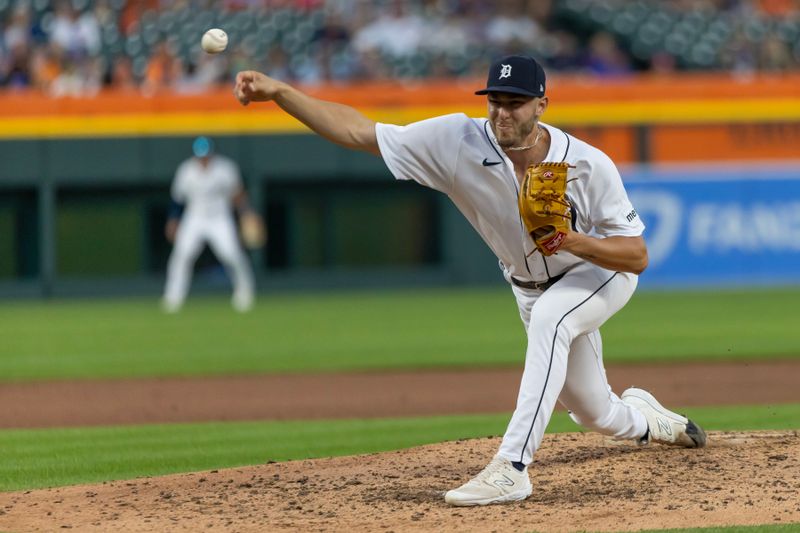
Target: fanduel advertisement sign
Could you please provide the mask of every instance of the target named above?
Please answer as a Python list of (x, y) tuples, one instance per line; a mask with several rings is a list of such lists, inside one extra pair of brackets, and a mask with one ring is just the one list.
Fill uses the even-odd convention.
[(800, 284), (800, 165), (792, 168), (772, 166), (742, 166), (734, 168), (707, 167), (686, 169), (652, 170), (637, 168), (622, 169), (625, 185), (633, 204), (647, 227), (645, 234), (651, 263), (640, 279), (640, 286), (718, 286)]

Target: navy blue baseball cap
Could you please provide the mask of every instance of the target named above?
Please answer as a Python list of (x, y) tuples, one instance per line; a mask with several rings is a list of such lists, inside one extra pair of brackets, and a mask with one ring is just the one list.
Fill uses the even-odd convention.
[(501, 58), (492, 64), (489, 70), (486, 88), (475, 92), (476, 95), (484, 95), (490, 92), (502, 92), (518, 94), (534, 97), (545, 96), (545, 72), (541, 65), (531, 56), (513, 55)]
[(192, 149), (193, 153), (196, 157), (207, 157), (212, 153), (214, 149), (213, 142), (209, 138), (204, 136), (200, 136), (195, 139), (192, 145)]

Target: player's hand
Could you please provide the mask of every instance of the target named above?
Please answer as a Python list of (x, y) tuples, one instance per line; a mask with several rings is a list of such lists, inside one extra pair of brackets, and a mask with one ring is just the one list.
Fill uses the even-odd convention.
[(559, 248), (559, 250), (567, 252), (572, 252), (576, 247), (580, 247), (581, 244), (584, 239), (589, 238), (588, 236), (572, 231), (568, 231)]
[(179, 223), (177, 219), (169, 219), (165, 227), (165, 236), (168, 242), (174, 243), (175, 237), (177, 233)]
[(242, 71), (237, 74), (234, 89), (234, 95), (242, 105), (246, 105), (253, 101), (269, 101), (274, 99), (282, 83), (259, 72), (255, 71)]
[(263, 247), (267, 239), (267, 229), (262, 217), (255, 210), (246, 210), (240, 217), (240, 234), (243, 244), (249, 249), (257, 249)]

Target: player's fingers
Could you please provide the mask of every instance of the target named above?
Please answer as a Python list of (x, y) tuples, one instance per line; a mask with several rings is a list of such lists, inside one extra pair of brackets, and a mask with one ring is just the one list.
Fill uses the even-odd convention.
[(242, 71), (238, 73), (237, 72), (234, 93), (242, 105), (247, 105), (250, 101), (261, 99), (259, 98), (253, 98), (258, 96), (258, 91), (257, 84), (260, 74), (254, 71)]
[(237, 82), (237, 83), (234, 87), (233, 93), (236, 98), (242, 105), (246, 105), (249, 103), (249, 99), (245, 93), (244, 93), (242, 85)]
[(254, 71), (241, 71), (237, 73), (236, 80), (236, 84), (238, 84), (254, 80)]

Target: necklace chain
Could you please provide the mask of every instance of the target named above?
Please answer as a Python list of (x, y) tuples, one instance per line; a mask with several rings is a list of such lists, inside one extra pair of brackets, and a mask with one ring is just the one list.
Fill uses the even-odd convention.
[(537, 126), (537, 134), (534, 141), (531, 145), (516, 147), (505, 148), (506, 151), (521, 151), (530, 149), (536, 146), (539, 141), (542, 134), (542, 128)]

